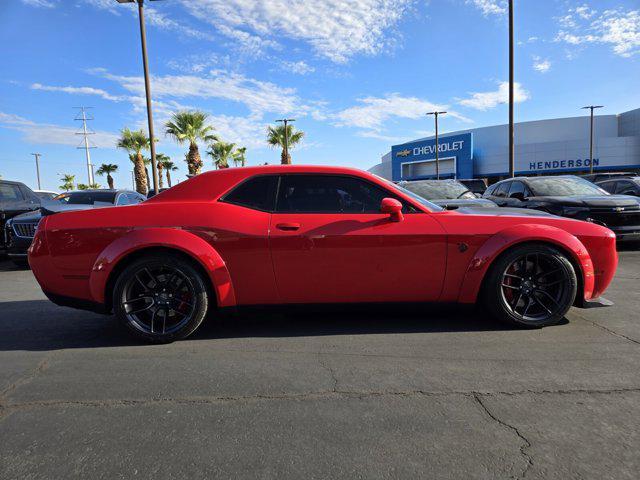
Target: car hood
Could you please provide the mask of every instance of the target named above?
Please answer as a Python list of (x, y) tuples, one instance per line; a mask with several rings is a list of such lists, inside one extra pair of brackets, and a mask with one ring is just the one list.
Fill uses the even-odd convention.
[(640, 204), (640, 200), (636, 197), (624, 195), (587, 195), (583, 196), (555, 196), (533, 197), (529, 200), (534, 200), (554, 203), (559, 205), (583, 207), (622, 207), (637, 206)]
[(468, 207), (485, 208), (489, 208), (498, 207), (495, 203), (490, 200), (486, 199), (476, 198), (478, 199), (434, 199), (429, 201), (444, 208), (450, 208), (448, 209), (457, 208)]
[(501, 216), (534, 217), (554, 217), (556, 216), (543, 211), (520, 208), (496, 207), (463, 207), (456, 210), (456, 212), (469, 215), (482, 215)]
[(69, 211), (86, 210), (98, 208), (103, 208), (110, 205), (85, 205), (79, 204), (67, 205), (56, 203), (43, 203), (40, 209), (24, 213), (11, 218), (13, 222), (18, 222), (27, 223), (38, 222), (42, 216), (50, 215)]

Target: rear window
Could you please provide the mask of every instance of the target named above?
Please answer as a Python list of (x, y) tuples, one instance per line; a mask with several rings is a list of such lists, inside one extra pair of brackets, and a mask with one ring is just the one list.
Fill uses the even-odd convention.
[(275, 204), (275, 192), (278, 178), (275, 176), (264, 175), (251, 178), (245, 181), (236, 187), (229, 193), (222, 198), (223, 202), (263, 211), (273, 211)]

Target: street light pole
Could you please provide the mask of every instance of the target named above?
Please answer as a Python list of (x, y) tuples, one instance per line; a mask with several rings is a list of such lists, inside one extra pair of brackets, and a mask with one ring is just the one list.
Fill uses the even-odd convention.
[(439, 148), (438, 125), (438, 119), (439, 115), (442, 115), (448, 113), (445, 111), (436, 111), (432, 112), (428, 112), (427, 115), (434, 115), (435, 123), (435, 154), (436, 176), (437, 181), (440, 179), (439, 166)]
[(40, 171), (39, 168), (39, 157), (42, 155), (39, 153), (32, 153), (32, 154), (35, 158), (36, 165), (37, 177), (38, 190), (41, 190)]
[(296, 120), (294, 119), (289, 119), (286, 118), (282, 119), (276, 120), (276, 122), (283, 123), (284, 127), (284, 148), (283, 148), (285, 155), (285, 163), (282, 164), (290, 164), (289, 160), (288, 147), (288, 130), (287, 126), (289, 122), (293, 122)]
[(146, 102), (150, 143), (151, 161), (153, 181), (153, 189), (155, 194), (158, 194), (158, 174), (156, 162), (155, 141), (153, 126), (153, 121), (151, 97), (151, 91), (149, 75), (146, 40), (146, 33), (144, 17), (144, 0), (115, 0), (119, 3), (137, 3), (138, 7), (140, 31), (144, 73)]
[(509, 84), (509, 175), (512, 179), (515, 175), (515, 153), (514, 130), (514, 24), (513, 20), (514, 14), (514, 0), (509, 0)]
[(588, 106), (582, 107), (582, 109), (590, 109), (590, 142), (589, 153), (590, 167), (589, 171), (592, 175), (594, 170), (593, 161), (593, 145), (594, 123), (594, 110), (604, 107), (601, 105), (592, 105)]

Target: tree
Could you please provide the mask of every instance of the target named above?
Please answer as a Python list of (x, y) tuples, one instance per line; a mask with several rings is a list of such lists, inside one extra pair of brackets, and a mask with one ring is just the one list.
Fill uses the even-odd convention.
[(168, 160), (163, 162), (163, 169), (165, 170), (169, 189), (172, 185), (171, 177), (170, 172), (178, 170), (178, 168), (172, 161)]
[(186, 157), (188, 168), (189, 175), (196, 175), (201, 172), (202, 162), (199, 152), (197, 142), (202, 141), (206, 143), (219, 140), (216, 136), (212, 134), (213, 127), (206, 125), (208, 115), (201, 111), (194, 110), (190, 111), (182, 111), (174, 113), (169, 121), (165, 125), (165, 132), (176, 140), (178, 144), (189, 143), (189, 150)]
[(150, 148), (150, 140), (142, 130), (133, 131), (125, 127), (121, 132), (121, 136), (117, 143), (117, 147), (128, 151), (134, 164), (134, 174), (137, 192), (146, 195), (148, 188), (148, 184), (145, 172), (144, 158), (142, 152)]
[(101, 185), (97, 183), (92, 183), (87, 186), (91, 189), (100, 189), (101, 187)]
[(89, 186), (87, 184), (79, 183), (77, 185), (77, 189), (80, 190), (85, 190), (89, 189)]
[[(267, 130), (267, 143), (273, 147), (279, 147), (282, 149), (281, 154), (281, 164), (291, 164), (291, 155), (285, 153), (285, 129), (284, 125), (278, 125), (277, 127), (269, 126)], [(289, 123), (286, 128), (287, 136), (287, 153), (296, 145), (301, 142), (305, 134), (301, 131), (297, 130)]]
[(232, 154), (234, 166), (238, 167), (238, 163), (241, 167), (244, 167), (246, 163), (246, 152), (247, 148), (246, 147), (242, 147), (237, 149), (236, 150), (233, 154)]
[(62, 183), (64, 184), (58, 187), (62, 190), (69, 191), (74, 189), (74, 185), (75, 175), (67, 174), (63, 174), (61, 178)]
[(110, 189), (114, 189), (114, 182), (111, 173), (115, 173), (118, 169), (118, 165), (114, 164), (105, 164), (103, 163), (96, 172), (96, 174), (101, 176), (106, 174), (107, 178), (107, 182)]
[(211, 156), (213, 160), (214, 165), (219, 169), (229, 168), (229, 161), (233, 159), (234, 151), (236, 144), (218, 141), (210, 145), (210, 149), (206, 153)]
[(159, 183), (158, 187), (163, 189), (163, 170), (166, 162), (170, 162), (170, 158), (166, 155), (161, 153), (157, 153), (156, 156), (156, 161), (158, 173), (158, 177)]

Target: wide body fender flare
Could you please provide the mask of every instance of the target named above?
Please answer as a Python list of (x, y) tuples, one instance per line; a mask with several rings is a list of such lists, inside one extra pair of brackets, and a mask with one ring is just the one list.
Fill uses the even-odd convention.
[(582, 277), (583, 293), (584, 299), (590, 299), (594, 288), (594, 270), (591, 258), (586, 248), (578, 238), (562, 229), (547, 225), (519, 225), (508, 227), (491, 236), (478, 250), (470, 262), (463, 280), (458, 299), (459, 303), (475, 303), (483, 281), (488, 270), (495, 259), (507, 249), (521, 243), (542, 242), (558, 246), (569, 254), (573, 263), (580, 267), (580, 271), (576, 272), (577, 276)]
[(190, 232), (177, 228), (148, 228), (150, 229), (133, 230), (107, 246), (98, 256), (93, 266), (89, 280), (90, 291), (93, 298), (96, 302), (104, 304), (107, 284), (111, 274), (120, 261), (129, 255), (143, 249), (154, 248), (167, 248), (179, 251), (187, 255), (200, 264), (208, 274), (219, 307), (236, 306), (236, 297), (229, 271), (224, 261), (217, 251), (206, 241)]

